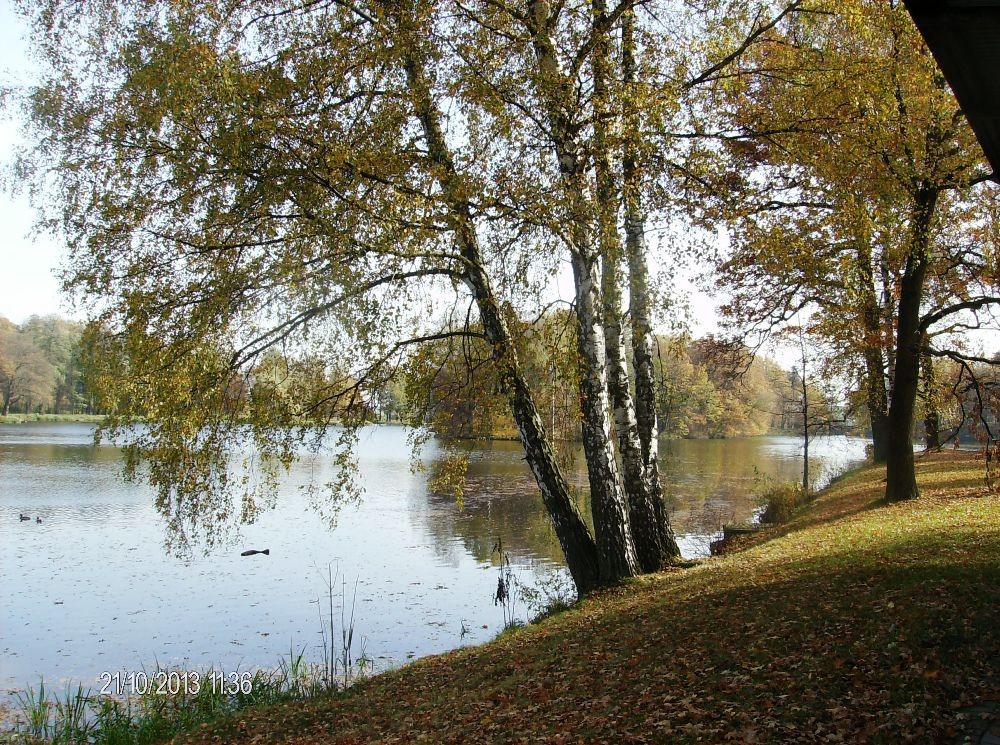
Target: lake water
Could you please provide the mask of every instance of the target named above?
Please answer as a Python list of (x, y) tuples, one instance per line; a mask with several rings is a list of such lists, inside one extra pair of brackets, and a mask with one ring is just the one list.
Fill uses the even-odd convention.
[[(569, 587), (568, 576), (518, 443), (494, 443), (471, 460), (463, 505), (428, 490), (426, 473), (412, 473), (405, 428), (388, 426), (365, 429), (360, 439), (358, 477), (366, 492), (360, 504), (344, 507), (334, 528), (299, 487), (311, 481), (322, 483), (327, 467), (315, 459), (297, 463), (281, 484), (275, 506), (232, 540), (182, 557), (164, 549), (166, 528), (148, 487), (120, 481), (120, 451), (110, 446), (93, 447), (89, 424), (0, 425), (0, 686), (8, 690), (44, 682), (59, 689), (70, 680), (93, 684), (103, 672), (148, 670), (156, 665), (234, 671), (273, 666), (293, 648), (319, 660), (320, 640), (317, 598), (326, 595), (326, 567), (338, 569), (336, 618), (346, 586), (346, 612), (350, 614), (354, 590), (355, 657), (362, 649), (381, 667), (491, 638), (502, 628), (501, 609), (493, 605), (497, 568), (493, 546), (500, 537), (522, 584)], [(762, 476), (793, 481), (801, 470), (801, 442), (793, 437), (662, 443), (663, 464), (675, 529), (685, 556), (703, 556), (722, 523), (753, 519)], [(864, 458), (864, 439), (831, 438), (814, 441), (812, 468), (821, 483)], [(581, 458), (569, 478), (580, 487), (587, 481)], [(244, 548), (270, 549), (268, 556), (240, 557)], [(432, 446), (424, 454), (432, 466), (436, 454)], [(521, 603), (516, 614), (524, 619), (530, 611)]]

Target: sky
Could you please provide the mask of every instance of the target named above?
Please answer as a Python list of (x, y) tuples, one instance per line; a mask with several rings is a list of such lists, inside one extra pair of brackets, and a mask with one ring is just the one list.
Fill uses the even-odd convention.
[[(55, 271), (64, 253), (59, 246), (47, 238), (34, 238), (29, 235), (35, 218), (34, 212), (24, 196), (11, 195), (7, 187), (0, 191), (0, 309), (0, 315), (16, 323), (22, 322), (31, 315), (56, 313), (65, 317), (74, 317), (62, 299)], [(30, 79), (32, 67), (24, 38), (24, 24), (13, 12), (8, 1), (0, 4), (0, 84), (4, 87), (22, 84)], [(4, 117), (0, 122), (0, 164), (8, 167), (14, 149), (21, 140), (22, 133), (16, 121)]]

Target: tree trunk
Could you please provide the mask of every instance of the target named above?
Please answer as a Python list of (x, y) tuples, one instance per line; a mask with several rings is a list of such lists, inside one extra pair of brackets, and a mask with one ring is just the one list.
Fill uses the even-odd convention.
[(922, 338), (921, 366), (924, 407), (925, 445), (927, 450), (937, 449), (941, 448), (940, 433), (940, 417), (937, 407), (935, 392), (936, 383), (932, 357), (926, 350), (929, 342), (925, 333)]
[(9, 416), (12, 405), (19, 399), (14, 394), (14, 390), (15, 380), (13, 375), (12, 375), (5, 378), (2, 391), (3, 399), (3, 403), (2, 412), (3, 416)]
[(862, 342), (866, 379), (865, 388), (873, 441), (873, 459), (876, 464), (885, 462), (888, 451), (887, 433), (888, 403), (885, 378), (886, 373), (882, 337), (882, 312), (875, 292), (871, 250), (867, 240), (860, 240), (857, 263), (859, 291), (861, 306), (861, 321), (865, 336)]
[(887, 479), (885, 497), (887, 501), (898, 501), (919, 497), (919, 491), (916, 483), (913, 450), (913, 424), (915, 403), (919, 379), (919, 364), (921, 347), (920, 310), (929, 258), (931, 224), (938, 195), (936, 190), (924, 186), (917, 194), (911, 219), (908, 253), (900, 283), (894, 373), (888, 423)]
[[(894, 328), (898, 309), (894, 288), (898, 283), (887, 263), (883, 261), (880, 265), (880, 270), (882, 286), (883, 312), (883, 320), (888, 328)], [(886, 367), (890, 390), (895, 376), (896, 359), (895, 354), (895, 344), (889, 343), (885, 349)]]
[(605, 361), (605, 338), (598, 314), (599, 300), (596, 258), (588, 260), (576, 252), (572, 258), (576, 288), (577, 335), (580, 366), (580, 396), (583, 446), (587, 463), (594, 524), (603, 581), (610, 583), (638, 574), (638, 568), (628, 512), (612, 439)]
[[(570, 492), (549, 442), (529, 387), (524, 379), (510, 333), (486, 272), (470, 208), (463, 198), (462, 184), (440, 125), (440, 113), (433, 101), (415, 40), (417, 34), (410, 33), (407, 40), (410, 44), (405, 66), (416, 115), (421, 125), (430, 158), (438, 168), (437, 176), (448, 207), (457, 243), (466, 267), (467, 280), (477, 303), (485, 332), (491, 344), (501, 383), (519, 431), (529, 467), (534, 475), (578, 592), (581, 596), (598, 586), (603, 578), (596, 545), (570, 496)], [(401, 26), (406, 30), (406, 19), (401, 19)]]
[(614, 411), (615, 426), (622, 463), (623, 480), (629, 511), (629, 520), (639, 566), (643, 572), (660, 571), (666, 561), (657, 525), (660, 518), (648, 496), (648, 484), (636, 422), (635, 411), (629, 385), (621, 319), (620, 294), (618, 290), (618, 273), (612, 268), (610, 260), (606, 256), (602, 277), (605, 293), (605, 309), (604, 313), (606, 344), (608, 360), (608, 387)]
[(681, 556), (670, 524), (664, 501), (658, 465), (658, 432), (654, 356), (655, 339), (650, 318), (648, 270), (646, 262), (645, 217), (642, 210), (640, 169), (637, 143), (639, 127), (636, 113), (628, 108), (634, 101), (636, 82), (634, 27), (634, 12), (630, 9), (622, 17), (622, 38), (623, 80), (626, 90), (625, 133), (623, 151), (623, 193), (625, 212), (626, 251), (629, 275), (636, 420), (644, 471), (645, 500), (652, 513), (656, 555), (649, 560), (660, 567)]
[(864, 354), (866, 367), (866, 396), (872, 433), (873, 445), (873, 459), (875, 463), (884, 463), (888, 453), (888, 405), (884, 374), (884, 365), (881, 350), (874, 347), (867, 347)]
[(801, 386), (802, 404), (801, 408), (803, 420), (802, 431), (804, 444), (803, 449), (802, 492), (808, 495), (811, 488), (809, 466), (810, 427), (807, 376), (807, 358), (803, 332), (800, 326), (799, 334), (802, 370), (800, 378)]
[(594, 94), (594, 132), (593, 145), (596, 181), (596, 200), (599, 246), (602, 259), (602, 275), (603, 317), (608, 374), (608, 390), (611, 401), (622, 469), (623, 484), (628, 506), (629, 521), (639, 567), (645, 572), (662, 569), (664, 558), (657, 524), (658, 516), (648, 495), (646, 472), (637, 429), (635, 409), (629, 383), (623, 323), (620, 263), (623, 255), (617, 222), (618, 202), (609, 150), (606, 121), (609, 114), (607, 86), (610, 66), (610, 41), (608, 32), (597, 27), (605, 20), (606, 8), (605, 0), (593, 0), (596, 39), (593, 56)]
[(558, 164), (563, 194), (569, 214), (571, 260), (575, 284), (577, 347), (580, 370), (579, 386), (583, 445), (586, 461), (602, 581), (609, 583), (635, 575), (639, 572), (626, 502), (611, 432), (611, 415), (607, 384), (605, 337), (601, 316), (602, 306), (598, 272), (598, 254), (595, 250), (590, 219), (594, 209), (587, 182), (586, 163), (578, 137), (579, 128), (571, 116), (576, 107), (570, 82), (561, 70), (559, 58), (549, 33), (551, 9), (548, 0), (529, 0), (529, 25), (537, 64), (535, 84), (549, 121), (551, 142)]

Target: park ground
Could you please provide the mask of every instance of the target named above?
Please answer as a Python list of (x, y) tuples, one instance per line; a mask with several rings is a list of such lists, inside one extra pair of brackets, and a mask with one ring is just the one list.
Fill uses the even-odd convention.
[(920, 457), (917, 468), (922, 497), (900, 504), (883, 504), (884, 467), (865, 467), (836, 482), (786, 524), (756, 535), (737, 551), (684, 568), (644, 577), (590, 597), (570, 610), (500, 637), (491, 643), (425, 659), (359, 683), (340, 696), (249, 710), (176, 739), (177, 743), (532, 742), (994, 742), (989, 731), (1000, 701), (1000, 497), (986, 490), (982, 457), (963, 451)]

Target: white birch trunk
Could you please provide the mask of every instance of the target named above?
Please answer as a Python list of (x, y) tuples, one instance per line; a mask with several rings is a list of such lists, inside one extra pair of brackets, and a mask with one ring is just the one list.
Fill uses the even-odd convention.
[(634, 13), (628, 10), (622, 17), (622, 42), (623, 80), (625, 87), (625, 138), (623, 152), (623, 190), (625, 213), (626, 253), (628, 262), (631, 315), (636, 418), (645, 475), (646, 499), (653, 513), (654, 527), (661, 564), (680, 557), (680, 553), (665, 508), (658, 466), (658, 430), (655, 393), (654, 340), (649, 304), (649, 287), (644, 230), (645, 224), (641, 196), (641, 173), (638, 161), (638, 124), (635, 108), (635, 80), (636, 72), (634, 30)]
[(594, 245), (591, 221), (593, 207), (576, 129), (571, 120), (572, 102), (566, 76), (562, 73), (548, 28), (551, 10), (547, 0), (531, 0), (529, 4), (530, 26), (537, 62), (537, 88), (551, 126), (552, 145), (559, 165), (563, 191), (571, 221), (571, 255), (575, 285), (583, 444), (586, 457), (596, 537), (603, 581), (612, 582), (637, 574), (639, 570), (611, 429), (611, 416), (608, 392), (602, 305), (598, 272), (598, 255)]
[(661, 570), (665, 560), (658, 522), (660, 518), (650, 497), (649, 483), (637, 426), (636, 412), (630, 387), (622, 308), (622, 275), (620, 268), (623, 252), (618, 227), (618, 193), (615, 184), (606, 123), (610, 112), (608, 87), (611, 71), (610, 33), (603, 26), (607, 10), (605, 0), (593, 0), (595, 42), (592, 60), (594, 80), (594, 155), (599, 244), (602, 260), (603, 317), (605, 334), (608, 372), (608, 388), (613, 410), (624, 486), (629, 512), (630, 526), (640, 568), (645, 572)]
[(416, 33), (407, 33), (407, 19), (400, 19), (400, 26), (411, 43), (405, 66), (416, 115), (421, 125), (431, 159), (437, 167), (437, 175), (449, 212), (458, 247), (466, 264), (468, 282), (476, 300), (485, 332), (491, 344), (501, 383), (520, 433), (527, 460), (537, 483), (579, 594), (583, 595), (600, 584), (602, 577), (596, 545), (570, 496), (570, 492), (549, 442), (530, 389), (522, 374), (515, 347), (486, 272), (473, 219), (463, 193), (461, 181), (440, 125), (440, 113), (433, 99), (419, 55)]

